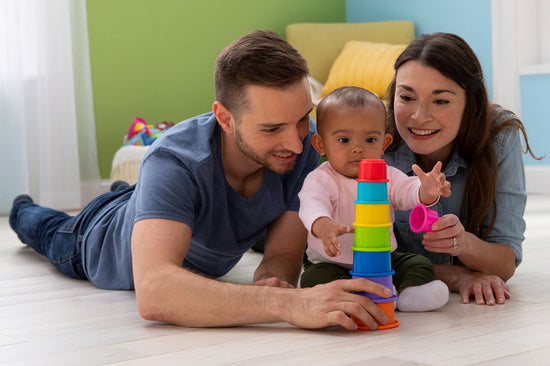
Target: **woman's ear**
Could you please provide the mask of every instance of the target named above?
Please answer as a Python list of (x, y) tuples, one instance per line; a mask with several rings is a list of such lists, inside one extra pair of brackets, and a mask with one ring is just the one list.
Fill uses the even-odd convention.
[(323, 142), (321, 136), (318, 134), (313, 134), (311, 138), (311, 144), (320, 155), (323, 156), (325, 155), (325, 151)]
[(387, 148), (392, 143), (393, 139), (392, 135), (388, 134), (385, 134), (384, 137), (384, 141), (383, 150), (384, 152)]
[(218, 122), (222, 129), (226, 132), (232, 132), (234, 128), (234, 120), (232, 115), (230, 111), (219, 101), (214, 101), (212, 108), (213, 112)]

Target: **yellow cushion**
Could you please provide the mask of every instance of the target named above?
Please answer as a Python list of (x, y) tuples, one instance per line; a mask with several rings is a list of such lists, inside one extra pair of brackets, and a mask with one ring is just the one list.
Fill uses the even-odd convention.
[(335, 89), (344, 86), (357, 86), (367, 89), (381, 97), (383, 96), (394, 75), (394, 71), (393, 66), (396, 59), (407, 45), (397, 45), (385, 43), (379, 43), (359, 41), (348, 41), (339, 55), (332, 65), (328, 78), (323, 88), (321, 96), (323, 97)]
[(311, 76), (323, 84), (327, 81), (330, 69), (335, 60), (342, 50), (346, 42), (351, 40), (395, 44), (407, 44), (415, 39), (415, 30), (413, 21), (395, 20), (389, 21), (358, 23), (297, 23), (289, 24), (286, 29), (286, 37), (288, 41), (307, 61)]

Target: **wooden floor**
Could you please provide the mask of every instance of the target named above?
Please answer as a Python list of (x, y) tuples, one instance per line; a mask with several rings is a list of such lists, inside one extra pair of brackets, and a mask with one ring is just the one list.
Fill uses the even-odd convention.
[[(439, 311), (427, 313), (395, 313), (401, 325), (394, 329), (373, 332), (365, 331), (349, 332), (336, 327), (313, 331), (298, 329), (284, 323), (220, 329), (192, 329), (145, 321), (138, 316), (134, 292), (107, 291), (98, 289), (86, 282), (67, 279), (60, 275), (43, 259), (21, 244), (9, 227), (6, 217), (0, 217), (0, 365), (291, 365), (522, 365), (550, 365), (550, 196), (530, 195), (526, 214), (527, 228), (523, 262), (509, 283), (513, 297), (506, 304), (489, 307), (460, 303), (458, 295), (452, 294), (449, 303)], [(246, 255), (226, 279), (243, 283), (250, 281), (252, 272), (260, 259), (254, 252)]]

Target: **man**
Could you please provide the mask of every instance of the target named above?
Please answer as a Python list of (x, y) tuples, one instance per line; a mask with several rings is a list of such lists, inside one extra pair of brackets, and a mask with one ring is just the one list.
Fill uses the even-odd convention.
[[(283, 321), (305, 328), (323, 327), (334, 323), (356, 330), (353, 315), (375, 330), (377, 321), (387, 323), (386, 315), (366, 297), (355, 295), (351, 291), (369, 291), (388, 297), (392, 291), (365, 280), (347, 280), (307, 289), (293, 289), (299, 276), (306, 239), (306, 231), (298, 216), (299, 201), (297, 196), (306, 174), (316, 167), (319, 157), (310, 144), (310, 113), (312, 106), (307, 80), (308, 71), (305, 60), (285, 41), (271, 31), (255, 31), (236, 40), (221, 53), (216, 62), (215, 80), (216, 98), (213, 111), (179, 123), (158, 139), (143, 159), (137, 185), (114, 184), (110, 192), (96, 198), (76, 217), (36, 205), (28, 195), (16, 197), (10, 217), (10, 224), (24, 242), (46, 257), (63, 273), (73, 278), (88, 279), (101, 288), (120, 289), (135, 289), (140, 313), (143, 318), (187, 326), (226, 326)], [(250, 247), (264, 243), (264, 258), (255, 272), (253, 286), (224, 283), (212, 279), (228, 272)]]

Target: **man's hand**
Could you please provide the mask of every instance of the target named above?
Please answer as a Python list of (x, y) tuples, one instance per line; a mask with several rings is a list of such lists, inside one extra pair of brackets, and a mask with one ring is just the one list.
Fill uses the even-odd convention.
[(352, 293), (364, 291), (373, 293), (386, 298), (392, 296), (392, 291), (377, 283), (363, 279), (353, 279), (351, 280), (339, 280), (310, 288), (293, 290), (289, 292), (281, 305), (286, 311), (282, 316), (284, 320), (298, 327), (305, 328), (320, 328), (335, 324), (338, 324), (349, 330), (357, 330), (357, 325), (352, 317), (359, 319), (370, 329), (376, 329), (379, 323), (385, 325), (388, 321), (388, 317), (380, 308), (367, 297)]

